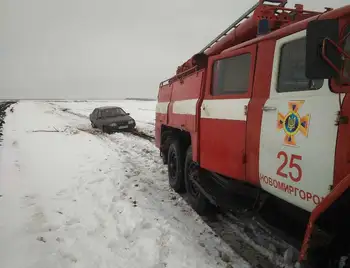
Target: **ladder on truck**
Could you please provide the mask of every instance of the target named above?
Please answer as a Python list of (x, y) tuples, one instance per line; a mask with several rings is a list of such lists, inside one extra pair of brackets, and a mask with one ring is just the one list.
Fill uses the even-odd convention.
[(287, 4), (287, 0), (261, 0), (255, 4), (235, 21), (230, 25), (221, 33), (206, 46), (198, 53), (203, 53), (208, 49), (210, 48), (222, 38), (226, 36), (232, 30), (238, 27), (239, 24), (243, 21), (250, 18), (251, 13), (255, 11), (257, 7), (265, 3), (266, 2), (274, 3), (278, 3), (279, 5), (277, 6), (282, 7), (283, 7)]

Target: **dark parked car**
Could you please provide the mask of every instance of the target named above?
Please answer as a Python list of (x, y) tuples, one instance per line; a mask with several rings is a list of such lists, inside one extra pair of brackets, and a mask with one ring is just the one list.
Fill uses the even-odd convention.
[(134, 119), (130, 115), (130, 114), (125, 112), (122, 108), (115, 106), (107, 106), (95, 108), (89, 117), (90, 117), (91, 124), (93, 128), (98, 128), (105, 132), (123, 131), (127, 130), (131, 130), (135, 128), (136, 124)]

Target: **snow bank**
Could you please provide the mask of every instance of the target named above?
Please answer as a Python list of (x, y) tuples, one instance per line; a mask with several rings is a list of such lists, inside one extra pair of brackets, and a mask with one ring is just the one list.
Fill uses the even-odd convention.
[[(42, 102), (20, 102), (14, 106), (14, 113), (8, 114), (4, 128), (4, 140), (0, 152), (0, 209), (1, 213), (0, 232), (0, 267), (18, 268), (77, 267), (85, 268), (107, 267), (136, 268), (227, 267), (227, 262), (234, 267), (250, 267), (212, 232), (182, 199), (168, 188), (165, 168), (161, 163), (156, 149), (152, 143), (131, 135), (118, 133), (111, 135), (106, 135), (91, 129), (87, 119), (63, 112), (54, 105)], [(87, 111), (86, 103), (63, 104), (75, 107), (82, 104), (80, 111)]]

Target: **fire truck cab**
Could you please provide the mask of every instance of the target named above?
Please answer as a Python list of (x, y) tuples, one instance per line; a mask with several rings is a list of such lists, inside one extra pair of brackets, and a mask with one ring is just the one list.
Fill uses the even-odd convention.
[(293, 8), (287, 8), (284, 0), (265, 1), (261, 0), (207, 46), (177, 69), (176, 75), (160, 83), (156, 113), (156, 143), (164, 162), (168, 167), (169, 184), (175, 191), (188, 193), (190, 203), (198, 213), (203, 214), (213, 206), (230, 209), (241, 207), (259, 211), (269, 200), (273, 200), (276, 217), (283, 216), (292, 221), (303, 230), (300, 245), (299, 263), (308, 267), (337, 267), (341, 257), (350, 257), (350, 122), (350, 5), (337, 9), (327, 9), (322, 13), (304, 10), (302, 5), (297, 5)]

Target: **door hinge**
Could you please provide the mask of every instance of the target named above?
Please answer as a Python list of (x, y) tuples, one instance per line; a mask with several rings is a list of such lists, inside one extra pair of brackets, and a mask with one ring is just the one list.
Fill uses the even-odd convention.
[(337, 117), (335, 121), (335, 125), (337, 126), (341, 124), (348, 124), (349, 120), (348, 116), (341, 115), (340, 111), (337, 112)]
[(247, 116), (248, 112), (248, 105), (244, 105), (244, 115)]
[(244, 165), (247, 161), (247, 157), (245, 152), (243, 155), (243, 163)]

